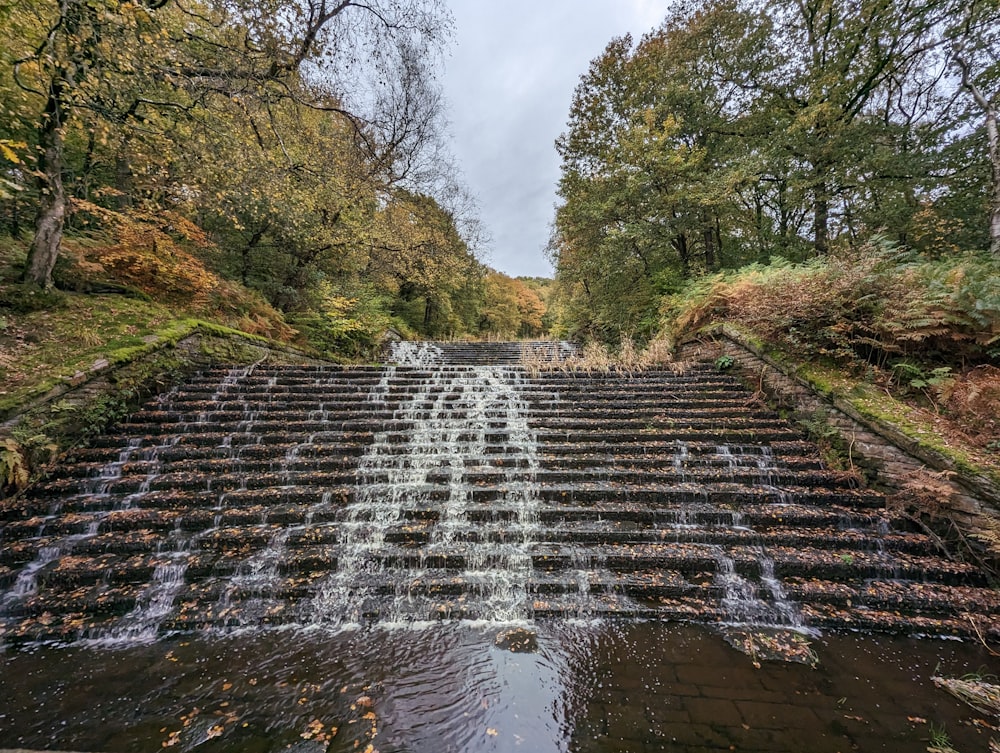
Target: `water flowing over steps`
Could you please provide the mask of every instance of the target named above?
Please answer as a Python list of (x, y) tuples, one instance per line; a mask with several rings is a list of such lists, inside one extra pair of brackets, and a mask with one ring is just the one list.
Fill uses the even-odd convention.
[(853, 486), (851, 476), (823, 469), (815, 448), (782, 419), (756, 404), (736, 380), (705, 365), (622, 374), (536, 368), (544, 359), (563, 360), (572, 349), (559, 343), (398, 344), (388, 366), (219, 368), (203, 373), (146, 406), (20, 497), (0, 504), (0, 640), (11, 643), (36, 640), (146, 640), (173, 630), (464, 618), (503, 621), (550, 618), (637, 617), (819, 629), (840, 628), (917, 633), (1000, 636), (1000, 596), (973, 567), (943, 558), (929, 538), (888, 513), (880, 495)]

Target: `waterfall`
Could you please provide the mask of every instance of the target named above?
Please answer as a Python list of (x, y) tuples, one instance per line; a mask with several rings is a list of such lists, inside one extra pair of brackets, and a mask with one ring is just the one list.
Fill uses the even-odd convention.
[[(161, 627), (174, 611), (176, 599), (186, 587), (186, 575), (189, 564), (197, 549), (197, 543), (203, 535), (215, 529), (217, 523), (199, 534), (192, 535), (183, 531), (180, 518), (166, 539), (158, 545), (156, 562), (149, 582), (138, 595), (132, 608), (114, 625), (88, 631), (88, 639), (101, 643), (151, 642), (158, 637)], [(176, 446), (191, 428), (192, 423), (178, 423), (178, 433), (167, 435), (160, 444), (148, 449), (144, 454), (149, 466), (137, 492), (124, 497), (114, 509), (129, 509), (149, 493), (152, 484), (163, 471), (160, 452)], [(210, 399), (210, 404), (217, 410), (222, 408), (229, 393), (239, 388), (258, 364), (230, 369), (222, 379)], [(256, 414), (248, 408), (245, 399), (238, 402), (243, 408), (246, 421), (240, 423), (248, 435)], [(238, 457), (238, 451), (232, 447), (230, 434), (223, 443), (226, 453), (232, 457)], [(212, 411), (203, 411), (198, 414), (196, 424), (203, 425), (210, 420)], [(170, 392), (159, 403), (169, 405), (169, 398), (176, 393)], [(222, 509), (225, 493), (220, 493), (217, 508)], [(211, 490), (211, 476), (206, 483), (207, 489)], [(97, 532), (96, 525), (90, 533), (94, 536)]]
[[(503, 621), (645, 617), (803, 630), (803, 623), (897, 630), (908, 624), (952, 630), (961, 620), (940, 621), (947, 598), (976, 606), (987, 619), (1000, 609), (971, 566), (942, 560), (926, 537), (896, 531), (880, 497), (823, 468), (816, 451), (791, 427), (759, 408), (749, 409), (744, 389), (706, 364), (682, 372), (652, 369), (627, 374), (566, 368), (523, 370), (523, 344), (442, 342), (397, 344), (391, 365), (237, 367), (210, 369), (138, 410), (110, 437), (102, 437), (23, 494), (6, 501), (0, 523), (0, 637), (6, 643), (90, 638), (95, 642), (151, 640), (166, 631), (382, 623), (416, 624), (437, 619)], [(529, 347), (539, 357), (557, 353), (554, 344)]]
[[(762, 545), (752, 549), (759, 573), (759, 585), (736, 572), (734, 559), (720, 547), (711, 547), (717, 563), (715, 583), (723, 592), (721, 603), (725, 620), (742, 625), (781, 626), (800, 628), (804, 625), (798, 605), (789, 600), (775, 572), (775, 564)], [(721, 466), (728, 470), (730, 478), (735, 480), (737, 470), (748, 469), (757, 477), (762, 488), (775, 492), (781, 500), (785, 499), (785, 492), (774, 485), (774, 475), (777, 470), (771, 449), (766, 444), (753, 448), (735, 447), (725, 444), (716, 445), (715, 455)], [(733, 529), (752, 530), (743, 525), (743, 514), (734, 510), (731, 525)]]
[[(507, 622), (529, 616), (528, 582), (531, 572), (531, 545), (537, 526), (537, 439), (529, 427), (519, 368), (495, 366), (452, 366), (433, 362), (441, 353), (432, 346), (398, 343), (393, 356), (406, 366), (388, 368), (368, 399), (384, 403), (398, 381), (402, 395), (389, 423), (391, 430), (378, 431), (359, 465), (357, 494), (339, 526), (338, 571), (325, 580), (309, 607), (309, 619), (315, 622), (362, 623), (374, 617), (389, 622), (425, 620), (448, 615)], [(497, 480), (492, 505), (498, 516), (478, 514), (470, 519), (470, 511), (481, 513), (471, 475), (491, 472)], [(389, 540), (388, 535), (415, 520), (433, 520), (423, 544), (406, 547)], [(448, 581), (466, 586), (468, 596), (455, 606), (441, 600)]]

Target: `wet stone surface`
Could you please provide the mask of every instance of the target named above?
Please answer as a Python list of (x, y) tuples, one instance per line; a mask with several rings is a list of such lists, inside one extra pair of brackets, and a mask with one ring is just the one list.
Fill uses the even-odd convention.
[(372, 746), (383, 753), (577, 752), (581, 753), (743, 751), (765, 753), (845, 753), (849, 751), (911, 753), (926, 752), (932, 726), (946, 730), (956, 748), (964, 753), (987, 750), (988, 720), (932, 684), (933, 674), (959, 674), (997, 661), (972, 643), (831, 634), (815, 642), (818, 666), (763, 661), (759, 669), (710, 629), (665, 623), (554, 623), (532, 625), (537, 644), (531, 652), (517, 653), (497, 645), (497, 633), (519, 628), (461, 624), (369, 628), (345, 632), (283, 630), (222, 637), (179, 638), (110, 651), (93, 647), (37, 648), (0, 654), (0, 722), (5, 746), (112, 752), (167, 750), (225, 753), (284, 751), (346, 753)]
[[(741, 385), (706, 366), (680, 373), (526, 372), (516, 367), (522, 345), (398, 344), (396, 365), (381, 367), (215, 369), (151, 403), (48, 479), (0, 509), (0, 640), (10, 645), (42, 640), (148, 640), (175, 630), (212, 630), (268, 624), (346, 624), (376, 620), (582, 618), (608, 615), (806, 628), (838, 628), (989, 636), (999, 633), (1000, 598), (974, 568), (941, 558), (930, 538), (887, 514), (881, 496), (854, 487), (852, 477), (824, 470), (813, 448), (776, 416), (751, 403)], [(537, 354), (556, 357), (564, 346), (539, 344)]]

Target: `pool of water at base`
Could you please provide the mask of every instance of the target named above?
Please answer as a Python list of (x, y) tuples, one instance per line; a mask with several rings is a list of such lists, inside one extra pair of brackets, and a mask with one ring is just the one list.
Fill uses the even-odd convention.
[(525, 652), (497, 646), (497, 635), (512, 628), (462, 623), (331, 632), (295, 629), (212, 636), (179, 636), (133, 647), (36, 647), (0, 653), (0, 747), (117, 752), (161, 750), (206, 753), (293, 751), (297, 753), (437, 753), (669, 751), (866, 752), (925, 753), (933, 730), (945, 730), (959, 752), (987, 751), (991, 733), (987, 719), (932, 685), (932, 675), (960, 676), (973, 671), (999, 672), (998, 660), (975, 643), (839, 634), (813, 639), (820, 663), (815, 667), (765, 661), (759, 669), (709, 628), (661, 623), (550, 623), (525, 626), (536, 635)]

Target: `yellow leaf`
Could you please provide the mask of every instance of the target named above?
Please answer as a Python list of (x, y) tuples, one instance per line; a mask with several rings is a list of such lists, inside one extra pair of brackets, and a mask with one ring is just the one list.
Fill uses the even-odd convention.
[(23, 142), (15, 142), (4, 140), (0, 140), (0, 154), (2, 154), (5, 159), (15, 164), (22, 164), (22, 160), (17, 155), (13, 148), (25, 148), (26, 144)]

